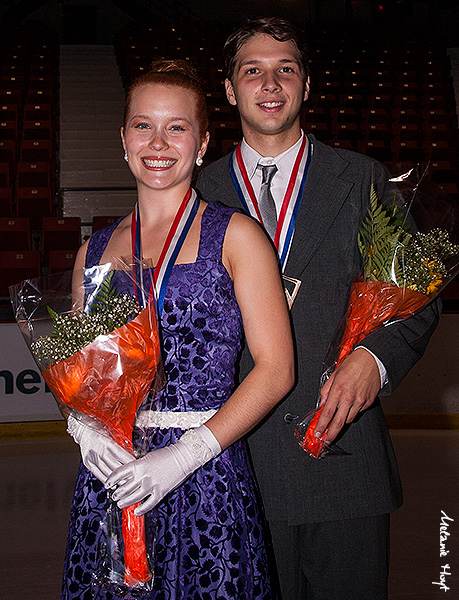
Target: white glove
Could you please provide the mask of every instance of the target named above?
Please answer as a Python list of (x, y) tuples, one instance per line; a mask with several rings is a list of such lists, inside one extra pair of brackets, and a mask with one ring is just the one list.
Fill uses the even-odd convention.
[(110, 475), (106, 482), (106, 488), (118, 487), (113, 495), (113, 499), (117, 502), (119, 507), (124, 508), (147, 498), (134, 512), (137, 515), (143, 515), (154, 507), (162, 498), (175, 489), (192, 473), (221, 452), (221, 447), (212, 433), (204, 424), (199, 427), (185, 432), (177, 443), (152, 451), (145, 456), (118, 468)]
[(134, 460), (134, 456), (132, 455), (111, 438), (109, 434), (99, 422), (89, 416), (81, 415), (76, 419), (71, 413), (68, 418), (67, 427), (67, 431), (79, 445), (83, 463), (95, 476), (98, 479), (104, 484), (108, 476), (118, 467)]

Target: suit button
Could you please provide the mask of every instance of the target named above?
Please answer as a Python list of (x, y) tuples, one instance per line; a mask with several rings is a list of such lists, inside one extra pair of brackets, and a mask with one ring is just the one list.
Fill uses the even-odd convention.
[(288, 424), (289, 424), (298, 419), (299, 419), (299, 415), (293, 415), (290, 413), (286, 413), (283, 418), (284, 422)]

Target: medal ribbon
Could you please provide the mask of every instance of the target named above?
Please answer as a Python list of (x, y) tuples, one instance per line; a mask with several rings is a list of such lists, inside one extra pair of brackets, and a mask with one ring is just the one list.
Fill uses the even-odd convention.
[[(282, 270), (284, 269), (289, 249), (291, 245), (297, 217), (301, 203), (306, 179), (312, 154), (312, 146), (310, 142), (306, 153), (305, 150), (307, 138), (303, 135), (303, 140), (298, 151), (289, 180), (279, 216), (274, 240), (274, 244), (277, 250)], [(247, 213), (263, 223), (256, 198), (243, 161), (240, 143), (232, 153), (229, 162), (230, 175), (242, 204)], [(286, 218), (288, 206), (293, 202), (293, 209), (290, 218)], [(302, 178), (297, 177), (302, 172)]]
[[(167, 236), (157, 264), (154, 270), (152, 288), (149, 293), (148, 303), (153, 299), (153, 285), (157, 298), (158, 312), (160, 316), (164, 305), (165, 293), (172, 268), (197, 213), (200, 201), (195, 191), (190, 188), (181, 203)], [(143, 286), (138, 284), (142, 282), (142, 269), (137, 268), (142, 262), (140, 215), (139, 207), (137, 202), (132, 217), (131, 230), (132, 254), (136, 258), (134, 275), (135, 281), (135, 292), (137, 300), (143, 308), (146, 304), (142, 290)]]

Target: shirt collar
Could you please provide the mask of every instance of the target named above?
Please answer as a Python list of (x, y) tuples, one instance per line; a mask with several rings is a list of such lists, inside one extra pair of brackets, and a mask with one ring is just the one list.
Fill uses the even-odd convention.
[[(266, 164), (271, 164), (275, 163), (281, 173), (287, 167), (290, 171), (292, 163), (289, 156), (292, 154), (296, 155), (302, 142), (304, 135), (303, 129), (301, 131), (301, 135), (298, 141), (289, 148), (280, 154), (274, 157), (262, 157), (257, 151), (247, 144), (244, 138), (241, 143), (241, 153), (249, 179), (252, 179), (259, 163)], [(309, 141), (306, 137), (306, 152)]]

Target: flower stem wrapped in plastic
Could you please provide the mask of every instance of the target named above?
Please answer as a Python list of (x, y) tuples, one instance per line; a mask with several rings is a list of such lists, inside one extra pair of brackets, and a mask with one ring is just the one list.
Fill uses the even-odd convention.
[[(388, 181), (380, 198), (372, 185), (369, 210), (360, 227), (358, 240), (363, 266), (361, 277), (352, 284), (347, 312), (344, 323), (337, 334), (338, 343), (333, 343), (326, 359), (321, 380), (322, 386), (333, 372), (365, 337), (379, 328), (410, 317), (432, 300), (459, 273), (459, 206), (436, 186), (428, 176), (425, 169), (418, 167)], [(319, 439), (313, 434), (321, 413), (322, 406), (310, 412), (296, 427), (295, 434), (302, 448), (313, 458), (322, 458), (331, 453), (346, 453), (334, 443), (326, 444), (326, 430)]]
[[(146, 301), (144, 307), (130, 293), (137, 278), (134, 273), (142, 272), (142, 293), (147, 300), (152, 289), (151, 270), (142, 265), (132, 264), (132, 259), (118, 259), (112, 263), (86, 269), (80, 283), (74, 273), (68, 272), (26, 281), (10, 288), (15, 316), (26, 342), (46, 381), (64, 412), (70, 412), (78, 419), (85, 420), (85, 415), (95, 419), (111, 437), (134, 457), (142, 453), (142, 449), (133, 447), (132, 434), (138, 409), (148, 393), (158, 389), (163, 384), (155, 303)], [(152, 575), (146, 550), (144, 518), (133, 515), (136, 504), (122, 510), (122, 536), (114, 524), (119, 522), (116, 504), (109, 500), (106, 523), (107, 539), (105, 573), (94, 574), (99, 580), (122, 587), (147, 588), (151, 585)]]

